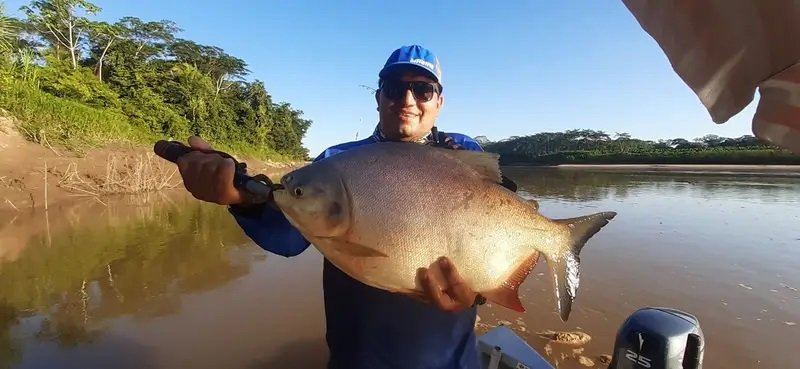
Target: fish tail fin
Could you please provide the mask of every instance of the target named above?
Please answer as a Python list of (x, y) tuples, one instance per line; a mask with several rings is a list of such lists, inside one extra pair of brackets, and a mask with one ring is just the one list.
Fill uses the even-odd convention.
[(567, 321), (571, 312), (572, 303), (575, 298), (580, 279), (580, 253), (587, 241), (616, 216), (616, 212), (601, 212), (581, 217), (554, 220), (554, 222), (565, 225), (569, 232), (569, 247), (558, 254), (552, 254), (544, 253), (553, 281), (554, 292), (560, 316), (563, 321)]
[(481, 293), (487, 300), (515, 311), (520, 312), (526, 312), (519, 297), (519, 287), (533, 269), (537, 263), (539, 254), (535, 252), (527, 258), (518, 266), (514, 270), (506, 281), (500, 287)]

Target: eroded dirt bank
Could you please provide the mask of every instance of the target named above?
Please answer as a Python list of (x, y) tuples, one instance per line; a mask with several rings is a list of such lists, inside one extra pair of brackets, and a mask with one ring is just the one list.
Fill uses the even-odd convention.
[[(93, 149), (77, 152), (51, 145), (42, 145), (28, 141), (15, 129), (11, 119), (0, 116), (0, 219), (26, 209), (57, 206), (80, 197), (92, 197), (101, 201), (107, 195), (139, 193), (156, 190), (182, 189), (180, 176), (175, 165), (153, 154), (152, 147), (128, 145)], [(278, 163), (246, 159), (250, 174), (263, 173), (272, 177), (305, 163)]]

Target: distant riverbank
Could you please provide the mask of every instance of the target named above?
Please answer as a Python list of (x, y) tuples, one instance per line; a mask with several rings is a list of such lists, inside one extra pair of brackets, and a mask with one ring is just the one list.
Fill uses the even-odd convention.
[(549, 165), (516, 163), (501, 166), (507, 170), (531, 168), (568, 172), (604, 172), (653, 173), (674, 174), (683, 173), (717, 175), (746, 176), (767, 176), (800, 177), (800, 165), (767, 165), (721, 164), (559, 164)]
[(528, 167), (532, 166), (563, 169), (591, 169), (614, 170), (645, 170), (668, 171), (685, 171), (690, 170), (713, 171), (724, 171), (747, 172), (757, 171), (772, 172), (793, 172), (800, 173), (800, 165), (752, 165), (730, 164), (565, 164), (549, 165), (527, 164), (511, 164), (506, 167)]

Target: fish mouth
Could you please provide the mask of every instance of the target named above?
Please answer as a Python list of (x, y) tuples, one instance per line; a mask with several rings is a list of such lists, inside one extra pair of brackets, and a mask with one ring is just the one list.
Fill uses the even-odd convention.
[(282, 211), (285, 211), (286, 204), (287, 204), (291, 197), (289, 193), (284, 187), (280, 189), (274, 189), (272, 192), (272, 203), (276, 206)]
[(270, 186), (272, 193), (273, 202), (277, 204), (279, 203), (279, 199), (285, 196), (288, 191), (286, 181), (286, 175), (283, 175), (277, 183), (271, 183)]
[(279, 183), (268, 183), (269, 189), (270, 187), (270, 192), (267, 198), (271, 198), (272, 202), (276, 204), (277, 206), (276, 195), (279, 197), (283, 195), (280, 193), (286, 192), (286, 188), (282, 181)]

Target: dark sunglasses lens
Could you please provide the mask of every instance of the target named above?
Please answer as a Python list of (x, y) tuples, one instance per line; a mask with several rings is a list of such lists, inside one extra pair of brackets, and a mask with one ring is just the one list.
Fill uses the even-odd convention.
[(411, 85), (412, 91), (416, 99), (423, 101), (428, 101), (432, 99), (434, 94), (435, 90), (433, 85), (426, 82), (413, 82)]
[(394, 82), (388, 82), (383, 85), (382, 89), (384, 92), (385, 96), (392, 100), (398, 100), (403, 98), (406, 90), (406, 85), (400, 83)]
[(397, 100), (404, 99), (406, 91), (410, 88), (415, 99), (426, 102), (432, 99), (435, 92), (435, 88), (432, 84), (422, 81), (418, 81), (407, 83), (408, 82), (386, 81), (383, 86), (382, 89), (386, 97), (393, 100)]

